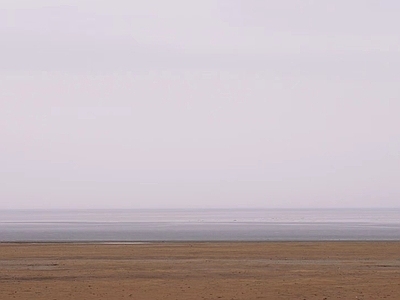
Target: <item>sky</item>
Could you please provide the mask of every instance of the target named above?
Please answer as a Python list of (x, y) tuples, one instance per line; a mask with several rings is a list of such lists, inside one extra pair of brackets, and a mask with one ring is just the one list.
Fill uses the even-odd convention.
[(267, 1), (257, 0), (149, 1), (57, 0), (1, 0), (0, 9), (0, 209), (119, 208), (289, 208), (400, 207), (400, 18), (400, 2), (393, 0), (310, 1), (302, 0)]

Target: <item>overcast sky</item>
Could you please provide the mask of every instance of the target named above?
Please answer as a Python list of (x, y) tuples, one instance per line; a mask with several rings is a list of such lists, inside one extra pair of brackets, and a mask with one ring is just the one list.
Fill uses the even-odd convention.
[(400, 0), (345, 0), (329, 1), (297, 0), (275, 1), (251, 0), (156, 1), (50, 0), (1, 0), (0, 5), (0, 208), (88, 208), (313, 207), (400, 207)]

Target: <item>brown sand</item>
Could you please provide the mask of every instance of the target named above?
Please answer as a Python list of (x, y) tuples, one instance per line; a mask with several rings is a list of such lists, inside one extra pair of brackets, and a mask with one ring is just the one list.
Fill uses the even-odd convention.
[(365, 299), (400, 299), (400, 242), (265, 242), (261, 243), (163, 243), (128, 245), (104, 244), (0, 244), (0, 299), (163, 299)]

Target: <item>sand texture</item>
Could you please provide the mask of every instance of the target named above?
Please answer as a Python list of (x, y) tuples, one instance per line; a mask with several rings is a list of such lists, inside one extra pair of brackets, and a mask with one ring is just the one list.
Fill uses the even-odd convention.
[(0, 244), (0, 299), (61, 299), (230, 299), (400, 299), (400, 242), (304, 242), (212, 243), (158, 243), (129, 245), (105, 244)]

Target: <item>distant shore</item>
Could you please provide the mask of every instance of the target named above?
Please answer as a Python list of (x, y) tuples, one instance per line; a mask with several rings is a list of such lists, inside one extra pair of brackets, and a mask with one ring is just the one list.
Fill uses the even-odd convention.
[(133, 299), (317, 299), (400, 299), (400, 241), (310, 242), (154, 242), (128, 244), (124, 242), (34, 243), (0, 243), (0, 299)]

